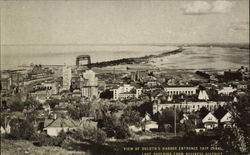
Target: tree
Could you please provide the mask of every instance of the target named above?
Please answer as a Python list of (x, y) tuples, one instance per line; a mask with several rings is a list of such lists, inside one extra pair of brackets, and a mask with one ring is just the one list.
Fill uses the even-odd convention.
[(81, 104), (83, 103), (79, 103), (75, 105), (71, 105), (67, 107), (67, 110), (71, 118), (75, 120), (80, 120), (82, 117), (86, 117), (90, 116), (91, 112), (91, 105), (89, 103)]
[[(159, 123), (159, 127), (160, 125), (163, 129), (164, 124), (170, 124), (173, 128), (175, 121), (174, 123), (175, 119), (176, 116), (176, 122), (179, 122), (179, 118), (178, 114), (175, 114), (174, 110), (167, 108), (163, 110), (161, 114), (160, 113), (158, 117), (159, 121), (158, 119)], [(177, 111), (176, 113), (178, 113)]]
[(10, 136), (16, 139), (24, 139), (31, 140), (35, 135), (35, 131), (33, 125), (30, 121), (19, 119), (12, 119), (10, 123), (11, 129)]
[(188, 121), (187, 119), (184, 123), (186, 133), (191, 133), (189, 132), (194, 131), (195, 127), (195, 126), (192, 122), (192, 121), (188, 119)]
[(245, 154), (250, 151), (250, 137), (249, 133), (250, 129), (250, 119), (249, 115), (250, 113), (249, 94), (247, 94), (242, 96), (238, 96), (238, 103), (233, 103), (228, 105), (229, 110), (232, 114), (233, 118), (233, 124), (231, 128), (227, 128), (222, 131), (222, 135), (220, 141), (221, 146), (223, 147), (226, 153), (235, 154)]
[(113, 91), (111, 91), (108, 89), (104, 91), (100, 94), (100, 98), (105, 99), (111, 99), (113, 96)]
[(125, 109), (120, 119), (121, 119), (121, 121), (129, 125), (134, 125), (139, 126), (142, 124), (140, 123), (142, 118), (140, 117), (140, 113), (134, 110), (133, 111), (131, 107), (129, 107)]
[(56, 105), (59, 105), (60, 101), (61, 100), (55, 99), (49, 99), (51, 100), (47, 100), (46, 103), (49, 104), (49, 105), (51, 109), (55, 108)]
[(135, 110), (139, 112), (140, 114), (140, 116), (144, 117), (146, 113), (150, 113), (148, 114), (153, 115), (153, 106), (151, 102), (146, 102), (137, 107), (133, 107), (134, 109)]
[(73, 131), (71, 132), (73, 133), (70, 133), (72, 138), (73, 138), (80, 141), (89, 141), (99, 144), (103, 144), (105, 142), (106, 138), (107, 137), (105, 132), (102, 130), (93, 126), (84, 126), (81, 128), (77, 128), (77, 130)]
[(106, 133), (108, 138), (109, 137), (114, 137), (120, 139), (124, 139), (130, 136), (130, 134), (128, 126), (124, 121), (120, 120), (113, 115), (107, 115), (109, 116), (105, 116), (103, 120), (103, 129)]
[(39, 107), (40, 103), (39, 105), (39, 102), (31, 98), (27, 100), (23, 103), (25, 108), (25, 109), (30, 110), (28, 109), (32, 110), (31, 109), (33, 110)]
[(218, 101), (219, 99), (218, 91), (214, 88), (210, 88), (212, 89), (207, 90), (207, 94), (208, 94), (210, 100), (213, 101)]
[(24, 103), (20, 101), (14, 100), (15, 101), (11, 101), (9, 105), (8, 105), (11, 111), (17, 111), (22, 112), (24, 109)]

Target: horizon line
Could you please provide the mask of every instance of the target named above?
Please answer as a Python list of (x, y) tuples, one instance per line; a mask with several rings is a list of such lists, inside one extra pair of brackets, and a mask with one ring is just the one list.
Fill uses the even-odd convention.
[(214, 45), (223, 44), (248, 44), (249, 46), (249, 42), (205, 42), (203, 43), (96, 43), (98, 44), (92, 43), (88, 43), (70, 44), (0, 44), (2, 46), (118, 46), (116, 45), (124, 46), (128, 46), (145, 45), (177, 45), (207, 45), (216, 44)]

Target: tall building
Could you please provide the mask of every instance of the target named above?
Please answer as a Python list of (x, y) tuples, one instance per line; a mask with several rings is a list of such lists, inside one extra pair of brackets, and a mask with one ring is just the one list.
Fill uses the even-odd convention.
[(63, 90), (69, 90), (70, 88), (72, 75), (71, 71), (71, 67), (65, 65), (64, 67), (63, 65), (63, 72), (62, 70), (63, 78)]
[(98, 79), (95, 75), (95, 74), (96, 73), (91, 70), (85, 70), (87, 71), (83, 72), (80, 80), (80, 87), (82, 95), (83, 96), (89, 98), (89, 99), (93, 99), (93, 97), (98, 97)]

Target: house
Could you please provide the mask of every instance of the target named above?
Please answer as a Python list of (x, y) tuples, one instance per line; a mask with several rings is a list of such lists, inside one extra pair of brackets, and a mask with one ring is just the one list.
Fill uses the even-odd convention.
[(229, 112), (227, 112), (221, 119), (220, 121), (223, 125), (224, 129), (226, 127), (230, 127), (232, 123), (232, 114)]
[(217, 127), (218, 127), (218, 120), (213, 114), (209, 112), (202, 120), (202, 124), (203, 123), (205, 128), (208, 129), (213, 129)]
[(144, 123), (143, 128), (143, 130), (147, 131), (156, 130), (158, 129), (158, 125), (157, 122), (153, 121), (152, 120), (150, 117), (150, 116), (147, 112), (145, 116), (142, 120), (143, 125)]
[(70, 119), (66, 118), (59, 117), (55, 119), (45, 119), (44, 125), (44, 129), (43, 130), (50, 136), (58, 136), (58, 134), (62, 131), (66, 132), (70, 131), (75, 130), (78, 125), (77, 122), (74, 121)]

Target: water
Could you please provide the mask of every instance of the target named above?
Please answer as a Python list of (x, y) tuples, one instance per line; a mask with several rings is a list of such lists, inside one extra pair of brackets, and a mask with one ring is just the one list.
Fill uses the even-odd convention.
[(162, 68), (177, 69), (181, 69), (212, 70), (218, 70), (237, 69), (241, 67), (239, 66), (244, 66), (248, 67), (249, 65), (249, 49), (232, 48), (216, 47), (211, 48), (209, 47), (197, 47), (193, 46), (195, 47), (184, 47), (184, 51), (183, 52), (176, 55), (173, 55), (162, 58), (154, 59), (152, 64), (156, 66)]
[[(65, 63), (69, 65), (74, 65), (76, 56), (80, 55), (87, 54), (91, 56), (91, 61), (96, 62), (112, 60), (124, 58), (134, 57), (138, 57), (153, 54), (158, 54), (164, 51), (169, 51), (177, 49), (177, 47), (171, 46), (152, 46), (148, 45), (140, 46), (82, 46), (84, 45), (74, 46), (70, 46), (2, 46), (1, 63), (1, 69), (12, 69), (20, 65), (30, 65), (31, 63), (38, 64), (58, 65), (62, 65)], [(153, 59), (152, 65), (159, 67), (173, 69), (197, 69), (208, 70), (215, 69), (219, 70), (226, 69), (236, 69), (243, 65), (245, 66), (249, 66), (249, 49), (230, 48), (218, 47), (194, 47), (184, 47), (184, 51), (181, 53), (161, 58)]]
[(91, 61), (96, 62), (112, 60), (124, 58), (137, 57), (153, 54), (158, 54), (164, 51), (168, 51), (172, 50), (177, 49), (177, 47), (169, 46), (3, 46), (2, 49), (1, 61), (1, 65), (2, 69), (11, 69), (17, 66), (22, 65), (38, 64), (57, 65), (62, 65), (65, 63), (69, 65), (75, 65), (75, 60), (78, 55), (84, 55), (86, 54), (91, 56)]

